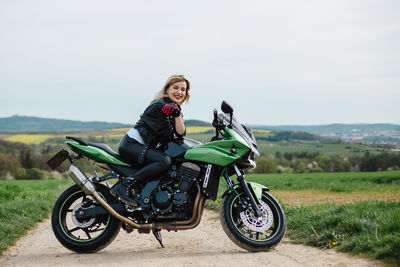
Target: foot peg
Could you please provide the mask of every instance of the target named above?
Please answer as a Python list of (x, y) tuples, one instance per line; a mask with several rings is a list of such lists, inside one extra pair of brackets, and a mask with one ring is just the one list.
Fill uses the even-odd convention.
[(127, 233), (131, 233), (134, 229), (132, 226), (125, 223), (122, 223), (122, 227)]
[(162, 243), (162, 237), (160, 232), (162, 231), (159, 230), (153, 230), (153, 233), (158, 242), (160, 243), (161, 247), (165, 248), (164, 247)]

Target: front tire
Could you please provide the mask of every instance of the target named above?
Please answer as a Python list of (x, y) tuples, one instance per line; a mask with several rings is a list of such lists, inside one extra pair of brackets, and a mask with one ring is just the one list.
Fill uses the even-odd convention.
[(235, 244), (244, 249), (252, 252), (267, 251), (278, 244), (284, 237), (286, 230), (286, 220), (283, 210), (278, 202), (273, 196), (266, 192), (262, 192), (262, 200), (259, 208), (262, 214), (261, 218), (256, 218), (252, 210), (247, 203), (249, 203), (244, 192), (238, 192), (238, 194), (234, 192), (224, 197), (220, 210), (220, 216), (222, 227), (227, 235)]
[[(112, 216), (108, 213), (104, 215), (96, 217), (92, 217), (83, 220), (76, 217), (76, 214), (81, 207), (87, 207), (99, 205), (94, 198), (84, 193), (77, 185), (73, 185), (61, 194), (54, 206), (52, 214), (52, 228), (56, 237), (63, 246), (72, 251), (80, 253), (91, 253), (96, 252), (104, 248), (112, 242), (119, 233), (121, 226), (121, 221)], [(109, 192), (108, 188), (101, 184), (97, 184), (96, 188), (100, 195), (104, 197), (107, 202), (113, 202), (115, 199)]]

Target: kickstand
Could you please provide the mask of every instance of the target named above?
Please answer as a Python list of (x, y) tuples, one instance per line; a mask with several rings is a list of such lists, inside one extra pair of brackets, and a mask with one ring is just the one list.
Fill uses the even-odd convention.
[(162, 231), (159, 230), (153, 230), (153, 233), (158, 242), (160, 243), (161, 247), (165, 248), (164, 247), (162, 243), (162, 237), (160, 232)]

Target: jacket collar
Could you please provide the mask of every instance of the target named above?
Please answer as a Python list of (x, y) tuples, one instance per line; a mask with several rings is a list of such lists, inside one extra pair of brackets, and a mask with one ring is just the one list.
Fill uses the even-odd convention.
[[(165, 103), (175, 103), (167, 96), (162, 98)], [(180, 108), (181, 108), (181, 105), (179, 104), (175, 104)]]
[(169, 103), (173, 103), (171, 99), (167, 96), (165, 97), (163, 97), (164, 102)]

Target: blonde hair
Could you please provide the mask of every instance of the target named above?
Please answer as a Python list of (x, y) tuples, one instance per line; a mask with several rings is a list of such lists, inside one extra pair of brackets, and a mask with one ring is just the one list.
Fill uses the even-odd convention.
[(169, 87), (177, 82), (186, 82), (186, 93), (184, 98), (181, 103), (182, 105), (184, 102), (188, 103), (190, 98), (190, 92), (189, 94), (190, 88), (190, 82), (183, 76), (185, 75), (172, 75), (172, 76), (168, 78), (165, 84), (161, 90), (157, 93), (154, 99), (154, 100), (162, 98), (166, 96), (168, 96), (167, 91)]

